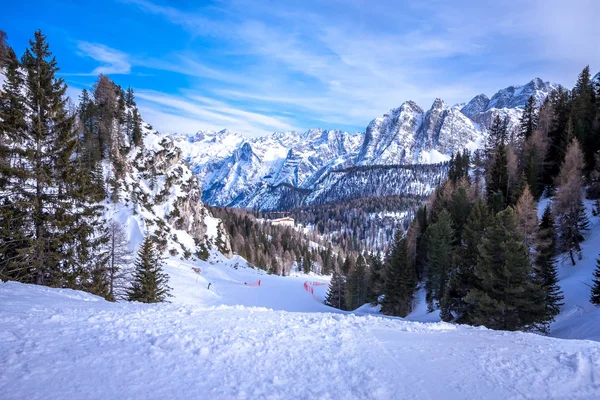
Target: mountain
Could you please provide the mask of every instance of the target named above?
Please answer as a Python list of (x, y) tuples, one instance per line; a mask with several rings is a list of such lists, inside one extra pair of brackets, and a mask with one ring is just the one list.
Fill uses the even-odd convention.
[[(193, 135), (170, 135), (202, 183), (202, 200), (210, 205), (246, 207), (264, 210), (273, 210), (352, 199), (381, 191), (388, 195), (410, 194), (421, 195), (419, 190), (403, 191), (409, 184), (400, 184), (394, 189), (389, 188), (372, 190), (374, 182), (386, 177), (398, 172), (396, 183), (406, 171), (402, 169), (371, 169), (367, 176), (356, 178), (356, 167), (427, 164), (438, 165), (450, 159), (451, 154), (467, 149), (474, 150), (481, 147), (488, 128), (496, 115), (508, 119), (511, 131), (517, 126), (523, 108), (532, 95), (539, 105), (556, 85), (537, 78), (523, 85), (504, 88), (489, 98), (484, 94), (477, 95), (467, 103), (450, 106), (438, 97), (426, 111), (413, 101), (408, 101), (369, 123), (364, 133), (349, 133), (338, 130), (311, 129), (303, 133), (293, 132), (278, 132), (258, 138), (247, 138), (227, 130), (216, 132), (199, 132)], [(421, 177), (411, 176), (425, 187), (443, 177), (444, 170), (440, 166), (435, 173)]]

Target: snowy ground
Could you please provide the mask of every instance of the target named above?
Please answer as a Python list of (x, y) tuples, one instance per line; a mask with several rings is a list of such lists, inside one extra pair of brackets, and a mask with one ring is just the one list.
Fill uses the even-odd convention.
[(0, 284), (0, 389), (2, 399), (382, 399), (508, 399), (594, 399), (600, 397), (600, 342), (564, 340), (530, 334), (499, 332), (440, 323), (425, 324), (375, 316), (358, 316), (350, 314), (285, 312), (262, 308), (222, 306), (211, 307), (173, 304), (150, 305), (109, 303), (85, 293), (12, 283)]
[(600, 310), (588, 303), (589, 287), (600, 240), (600, 225), (595, 217), (583, 249), (583, 259), (574, 267), (562, 262), (559, 271), (566, 304), (552, 327), (553, 337), (596, 340), (566, 340), (531, 334), (495, 331), (435, 322), (440, 316), (427, 312), (422, 292), (414, 312), (405, 320), (377, 315), (378, 309), (365, 305), (352, 315), (323, 305), (327, 278), (301, 274), (289, 277), (272, 276), (248, 267), (239, 256), (230, 260), (213, 253), (209, 262), (192, 262), (171, 258), (165, 267), (175, 296), (170, 304), (109, 303), (86, 293), (13, 283), (0, 283), (0, 399), (8, 399), (419, 399), (600, 399)]

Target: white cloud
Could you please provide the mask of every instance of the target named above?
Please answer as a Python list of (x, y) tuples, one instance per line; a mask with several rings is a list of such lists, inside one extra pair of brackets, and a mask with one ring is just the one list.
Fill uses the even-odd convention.
[[(161, 54), (152, 59), (122, 53), (102, 45), (90, 44), (85, 54), (103, 63), (93, 72), (126, 71), (138, 66), (168, 71), (189, 76), (191, 82), (188, 87), (174, 88), (175, 95), (146, 91), (140, 94), (149, 105), (166, 109), (169, 114), (181, 116), (181, 126), (191, 126), (192, 121), (199, 123), (194, 130), (215, 126), (253, 133), (289, 129), (293, 126), (307, 128), (316, 123), (332, 128), (338, 124), (363, 129), (371, 119), (409, 99), (427, 109), (435, 97), (441, 97), (449, 103), (463, 102), (482, 92), (489, 95), (506, 86), (524, 83), (536, 76), (570, 86), (581, 68), (588, 62), (596, 69), (600, 63), (596, 37), (600, 37), (600, 26), (593, 17), (600, 14), (600, 2), (593, 0), (575, 0), (569, 3), (556, 0), (523, 2), (518, 0), (490, 3), (471, 0), (419, 2), (336, 0), (325, 3), (318, 1), (264, 3), (252, 0), (234, 0), (194, 10), (161, 5), (145, 0), (124, 0), (151, 14), (159, 15), (193, 35), (183, 50), (175, 47), (170, 54)], [(212, 52), (189, 45), (198, 35), (220, 45)]]
[(120, 51), (101, 44), (82, 41), (79, 41), (77, 46), (81, 55), (98, 61), (103, 64), (97, 67), (89, 73), (83, 73), (78, 75), (85, 75), (96, 76), (100, 74), (108, 75), (111, 74), (129, 74), (131, 71), (131, 66), (128, 55)]

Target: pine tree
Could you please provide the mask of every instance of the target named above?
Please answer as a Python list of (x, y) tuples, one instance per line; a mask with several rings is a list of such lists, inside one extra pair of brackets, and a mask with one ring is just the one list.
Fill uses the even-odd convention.
[(346, 292), (346, 284), (344, 276), (336, 271), (334, 271), (325, 300), (325, 304), (332, 307), (342, 310), (346, 310), (346, 300), (345, 296)]
[(434, 306), (440, 306), (440, 302), (443, 298), (448, 280), (449, 270), (452, 263), (452, 243), (454, 239), (454, 231), (452, 228), (452, 220), (450, 215), (445, 208), (439, 215), (436, 223), (429, 226), (427, 233), (428, 241), (428, 269), (426, 287), (427, 292), (426, 295), (429, 312), (433, 311)]
[(152, 237), (147, 236), (141, 246), (138, 252), (138, 257), (135, 263), (135, 270), (131, 287), (128, 293), (128, 297), (129, 301), (136, 301), (146, 303), (151, 303), (164, 302), (170, 295), (170, 288), (168, 285), (168, 275), (162, 271), (162, 260), (160, 255), (156, 248)]
[(556, 234), (554, 224), (554, 218), (551, 212), (550, 204), (544, 210), (537, 234), (535, 246), (536, 247), (534, 267), (534, 272), (537, 282), (545, 290), (545, 300), (544, 302), (549, 322), (553, 320), (555, 316), (559, 314), (564, 297), (558, 283), (558, 275), (555, 264), (556, 250)]
[(600, 307), (600, 257), (599, 259), (598, 257), (596, 265), (597, 264), (595, 269), (594, 274), (593, 284), (591, 290), (590, 302), (598, 307)]
[(388, 315), (406, 317), (412, 310), (417, 283), (414, 269), (409, 260), (407, 242), (403, 235), (402, 231), (398, 230), (395, 235), (394, 245), (385, 266), (383, 290), (384, 296), (382, 304), (382, 312)]
[(479, 248), (479, 255), (478, 262), (475, 268), (475, 274), (479, 278), (478, 287), (471, 289), (465, 299), (472, 308), (469, 314), (469, 322), (476, 325), (483, 325), (492, 329), (515, 330), (543, 330), (548, 322), (548, 318), (543, 301), (545, 295), (543, 289), (533, 281), (531, 270), (531, 263), (528, 250), (519, 231), (517, 217), (511, 207), (497, 214), (493, 225), (486, 230)]

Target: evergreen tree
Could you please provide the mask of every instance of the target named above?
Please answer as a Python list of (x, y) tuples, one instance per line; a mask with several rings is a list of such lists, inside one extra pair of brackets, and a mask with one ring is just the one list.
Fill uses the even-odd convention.
[(456, 249), (453, 255), (453, 268), (451, 269), (445, 302), (447, 305), (448, 311), (457, 317), (457, 321), (462, 323), (469, 320), (470, 314), (472, 308), (463, 300), (469, 291), (477, 286), (478, 280), (474, 272), (479, 256), (479, 246), (484, 235), (485, 229), (493, 223), (493, 219), (485, 202), (480, 198), (474, 203), (470, 214), (464, 229), (463, 239), (460, 245)]
[(400, 229), (395, 233), (395, 241), (389, 257), (386, 263), (383, 288), (384, 298), (382, 304), (382, 312), (388, 315), (391, 315), (404, 317), (412, 311), (415, 293), (417, 285), (414, 268), (409, 261), (407, 242)]
[(346, 310), (346, 300), (345, 296), (346, 292), (346, 284), (344, 276), (340, 274), (336, 271), (334, 271), (325, 300), (325, 304), (332, 307), (342, 310)]
[(600, 307), (600, 258), (598, 258), (596, 263), (596, 267), (594, 271), (594, 275), (593, 284), (591, 290), (590, 302), (598, 307)]
[(27, 269), (25, 265), (18, 266), (16, 262), (20, 257), (20, 249), (28, 244), (28, 233), (22, 221), (27, 218), (27, 210), (19, 204), (23, 201), (22, 187), (28, 174), (24, 161), (26, 154), (23, 148), (27, 138), (26, 108), (24, 94), (24, 78), (20, 68), (20, 64), (11, 48), (7, 46), (5, 57), (6, 68), (5, 73), (6, 78), (2, 88), (0, 98), (0, 279), (4, 280), (9, 279), (27, 281)]
[(487, 193), (488, 203), (494, 212), (498, 212), (506, 207), (509, 194), (508, 163), (506, 146), (502, 140), (495, 153), (493, 163), (490, 171), (488, 175), (487, 185), (486, 189)]
[(492, 163), (495, 157), (496, 152), (500, 145), (507, 142), (507, 129), (508, 123), (507, 119), (503, 120), (500, 118), (499, 114), (496, 114), (489, 129), (484, 149), (484, 153), (488, 166)]
[(545, 300), (544, 302), (549, 322), (553, 320), (555, 316), (559, 314), (564, 297), (558, 283), (558, 276), (555, 263), (556, 251), (556, 234), (554, 224), (554, 219), (549, 204), (544, 211), (537, 234), (536, 241), (536, 249), (534, 267), (534, 272), (537, 279), (537, 283), (544, 289), (545, 295)]
[(547, 134), (549, 141), (548, 146), (548, 150), (545, 161), (545, 169), (543, 175), (543, 182), (548, 187), (554, 187), (554, 179), (558, 174), (565, 155), (567, 146), (571, 140), (565, 141), (564, 139), (570, 112), (570, 98), (569, 93), (564, 87), (560, 86), (556, 89), (552, 90), (548, 96), (544, 109), (546, 115), (549, 120), (546, 124), (548, 129)]
[(154, 241), (151, 236), (147, 236), (141, 246), (138, 252), (138, 257), (135, 263), (135, 270), (131, 287), (128, 293), (128, 297), (129, 301), (136, 301), (146, 303), (151, 303), (164, 302), (170, 295), (170, 288), (168, 285), (168, 275), (162, 271), (162, 260), (160, 255), (156, 248)]
[(538, 119), (538, 111), (536, 106), (534, 97), (530, 96), (520, 119), (519, 133), (523, 140), (526, 140), (530, 138), (537, 127)]
[(475, 268), (475, 273), (479, 280), (478, 287), (471, 289), (464, 300), (473, 308), (469, 314), (469, 322), (478, 325), (483, 325), (492, 329), (515, 330), (523, 329), (528, 330), (536, 329), (543, 330), (548, 322), (544, 301), (544, 290), (533, 281), (531, 270), (531, 264), (528, 250), (519, 231), (518, 221), (511, 207), (497, 214), (493, 225), (486, 230), (482, 241), (479, 247), (479, 255), (478, 262)]
[(367, 287), (367, 265), (366, 261), (362, 255), (359, 255), (356, 261), (356, 263), (353, 269), (349, 275), (346, 282), (346, 303), (349, 310), (353, 310), (361, 306), (366, 303)]
[(376, 303), (381, 293), (381, 289), (383, 281), (382, 272), (383, 274), (383, 263), (381, 262), (381, 258), (379, 254), (373, 254), (368, 257), (368, 260), (370, 273), (368, 276), (368, 280), (366, 300), (371, 303)]
[(140, 147), (143, 143), (143, 138), (141, 124), (141, 118), (137, 109), (138, 108), (134, 108), (133, 112), (132, 123), (132, 137), (131, 139), (135, 146)]
[(26, 72), (26, 96), (28, 128), (25, 134), (23, 165), (27, 172), (26, 181), (20, 186), (21, 210), (27, 217), (20, 222), (28, 230), (27, 242), (19, 252), (19, 259), (14, 260), (16, 268), (27, 269), (34, 283), (77, 288), (86, 269), (92, 261), (91, 249), (95, 244), (93, 237), (98, 226), (99, 206), (92, 206), (86, 193), (85, 182), (78, 171), (79, 161), (73, 159), (77, 145), (74, 116), (69, 113), (65, 96), (66, 86), (61, 79), (56, 79), (55, 74), (58, 69), (56, 61), (51, 54), (45, 37), (39, 30), (22, 58), (23, 67)]
[(452, 263), (452, 244), (454, 237), (454, 231), (452, 228), (452, 220), (450, 215), (445, 208), (439, 215), (438, 220), (435, 224), (430, 225), (427, 232), (428, 242), (428, 269), (426, 285), (426, 295), (429, 312), (433, 311), (435, 305), (440, 306), (440, 302), (443, 298), (445, 293), (448, 280), (449, 271)]

